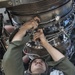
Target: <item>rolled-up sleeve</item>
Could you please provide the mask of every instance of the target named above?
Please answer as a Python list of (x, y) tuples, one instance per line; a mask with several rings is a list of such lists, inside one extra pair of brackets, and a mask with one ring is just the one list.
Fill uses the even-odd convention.
[(24, 75), (24, 68), (22, 60), (22, 51), (26, 42), (29, 40), (29, 36), (25, 36), (25, 37), (22, 41), (18, 41), (12, 42), (10, 43), (8, 49), (5, 54), (3, 58), (3, 62), (2, 65), (3, 63), (3, 67), (5, 74), (6, 75)]
[(69, 61), (67, 57), (65, 57), (56, 62), (53, 62), (49, 63), (48, 61), (49, 66), (54, 66), (59, 70), (61, 70), (64, 74), (65, 75), (75, 75), (75, 66)]

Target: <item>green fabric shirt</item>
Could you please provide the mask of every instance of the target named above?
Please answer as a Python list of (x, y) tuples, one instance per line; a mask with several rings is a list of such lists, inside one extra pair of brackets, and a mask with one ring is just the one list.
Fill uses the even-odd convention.
[[(3, 58), (3, 67), (5, 74), (6, 75), (24, 75), (24, 71), (25, 71), (22, 59), (22, 51), (24, 47), (25, 44), (29, 39), (28, 35), (26, 36), (25, 37), (22, 41), (16, 41), (12, 43), (9, 44), (9, 47), (5, 54)], [(75, 68), (73, 64), (65, 57), (66, 58), (63, 58), (56, 62), (47, 62), (48, 66), (52, 66), (50, 67), (56, 66), (59, 70), (63, 71), (65, 75), (75, 75)]]

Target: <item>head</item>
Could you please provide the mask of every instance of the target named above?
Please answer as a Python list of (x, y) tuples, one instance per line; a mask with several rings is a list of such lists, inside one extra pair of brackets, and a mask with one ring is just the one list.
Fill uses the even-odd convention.
[(33, 60), (30, 62), (29, 69), (29, 71), (33, 74), (41, 74), (45, 72), (47, 68), (47, 66), (44, 60), (40, 58), (37, 58)]

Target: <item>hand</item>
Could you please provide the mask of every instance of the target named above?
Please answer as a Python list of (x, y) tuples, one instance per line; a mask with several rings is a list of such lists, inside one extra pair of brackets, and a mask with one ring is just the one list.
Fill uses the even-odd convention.
[(14, 37), (12, 41), (13, 43), (13, 41), (22, 40), (27, 31), (31, 29), (36, 29), (38, 26), (38, 22), (40, 22), (40, 19), (37, 17), (35, 17), (35, 18), (29, 21), (22, 25), (17, 33)]
[(28, 30), (32, 29), (36, 29), (38, 26), (38, 22), (40, 22), (40, 19), (37, 17), (36, 17), (31, 20), (23, 24), (23, 25), (20, 29), (28, 31)]
[(33, 41), (40, 40), (40, 41), (42, 45), (47, 41), (45, 37), (42, 29), (38, 29), (38, 31), (34, 34), (33, 39)]

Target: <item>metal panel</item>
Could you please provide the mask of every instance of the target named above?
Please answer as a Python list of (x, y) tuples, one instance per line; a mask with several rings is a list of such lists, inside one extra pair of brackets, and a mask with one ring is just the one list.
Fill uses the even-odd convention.
[(12, 1), (8, 0), (0, 0), (0, 8), (9, 7), (13, 6), (13, 5)]
[[(40, 16), (42, 24), (44, 22), (46, 22), (54, 18), (55, 18), (55, 16), (59, 15), (61, 17), (65, 15), (71, 11), (72, 7), (72, 1), (70, 0), (69, 2), (63, 5), (58, 8), (54, 9), (50, 11), (44, 12), (43, 10), (43, 13), (39, 13), (38, 16)], [(38, 14), (34, 14), (38, 12), (36, 11), (35, 13), (33, 9), (32, 11), (30, 8), (30, 10), (27, 8), (28, 11), (24, 11), (27, 9), (22, 9), (24, 8), (24, 6), (23, 4), (23, 8), (21, 6), (19, 9), (15, 7), (11, 8), (8, 9), (12, 12), (10, 13), (16, 16), (17, 16), (20, 21), (21, 22), (25, 22), (29, 20), (33, 17), (37, 15)], [(39, 9), (42, 10), (42, 8)], [(50, 7), (49, 9), (51, 9)], [(65, 8), (65, 9), (64, 10), (64, 8)], [(28, 16), (28, 14), (29, 14), (29, 15)]]
[[(73, 1), (71, 0), (44, 0), (36, 2), (35, 3), (36, 0), (35, 1), (33, 0), (33, 4), (31, 1), (31, 3), (29, 2), (25, 4), (26, 3), (22, 4), (18, 1), (17, 5), (19, 6), (16, 6), (16, 5), (13, 0), (14, 5), (15, 6), (7, 9), (14, 11), (15, 12), (24, 12), (26, 14), (36, 14), (42, 12), (43, 12), (54, 9), (68, 2), (69, 1)], [(20, 4), (19, 5), (19, 3), (20, 3)]]

